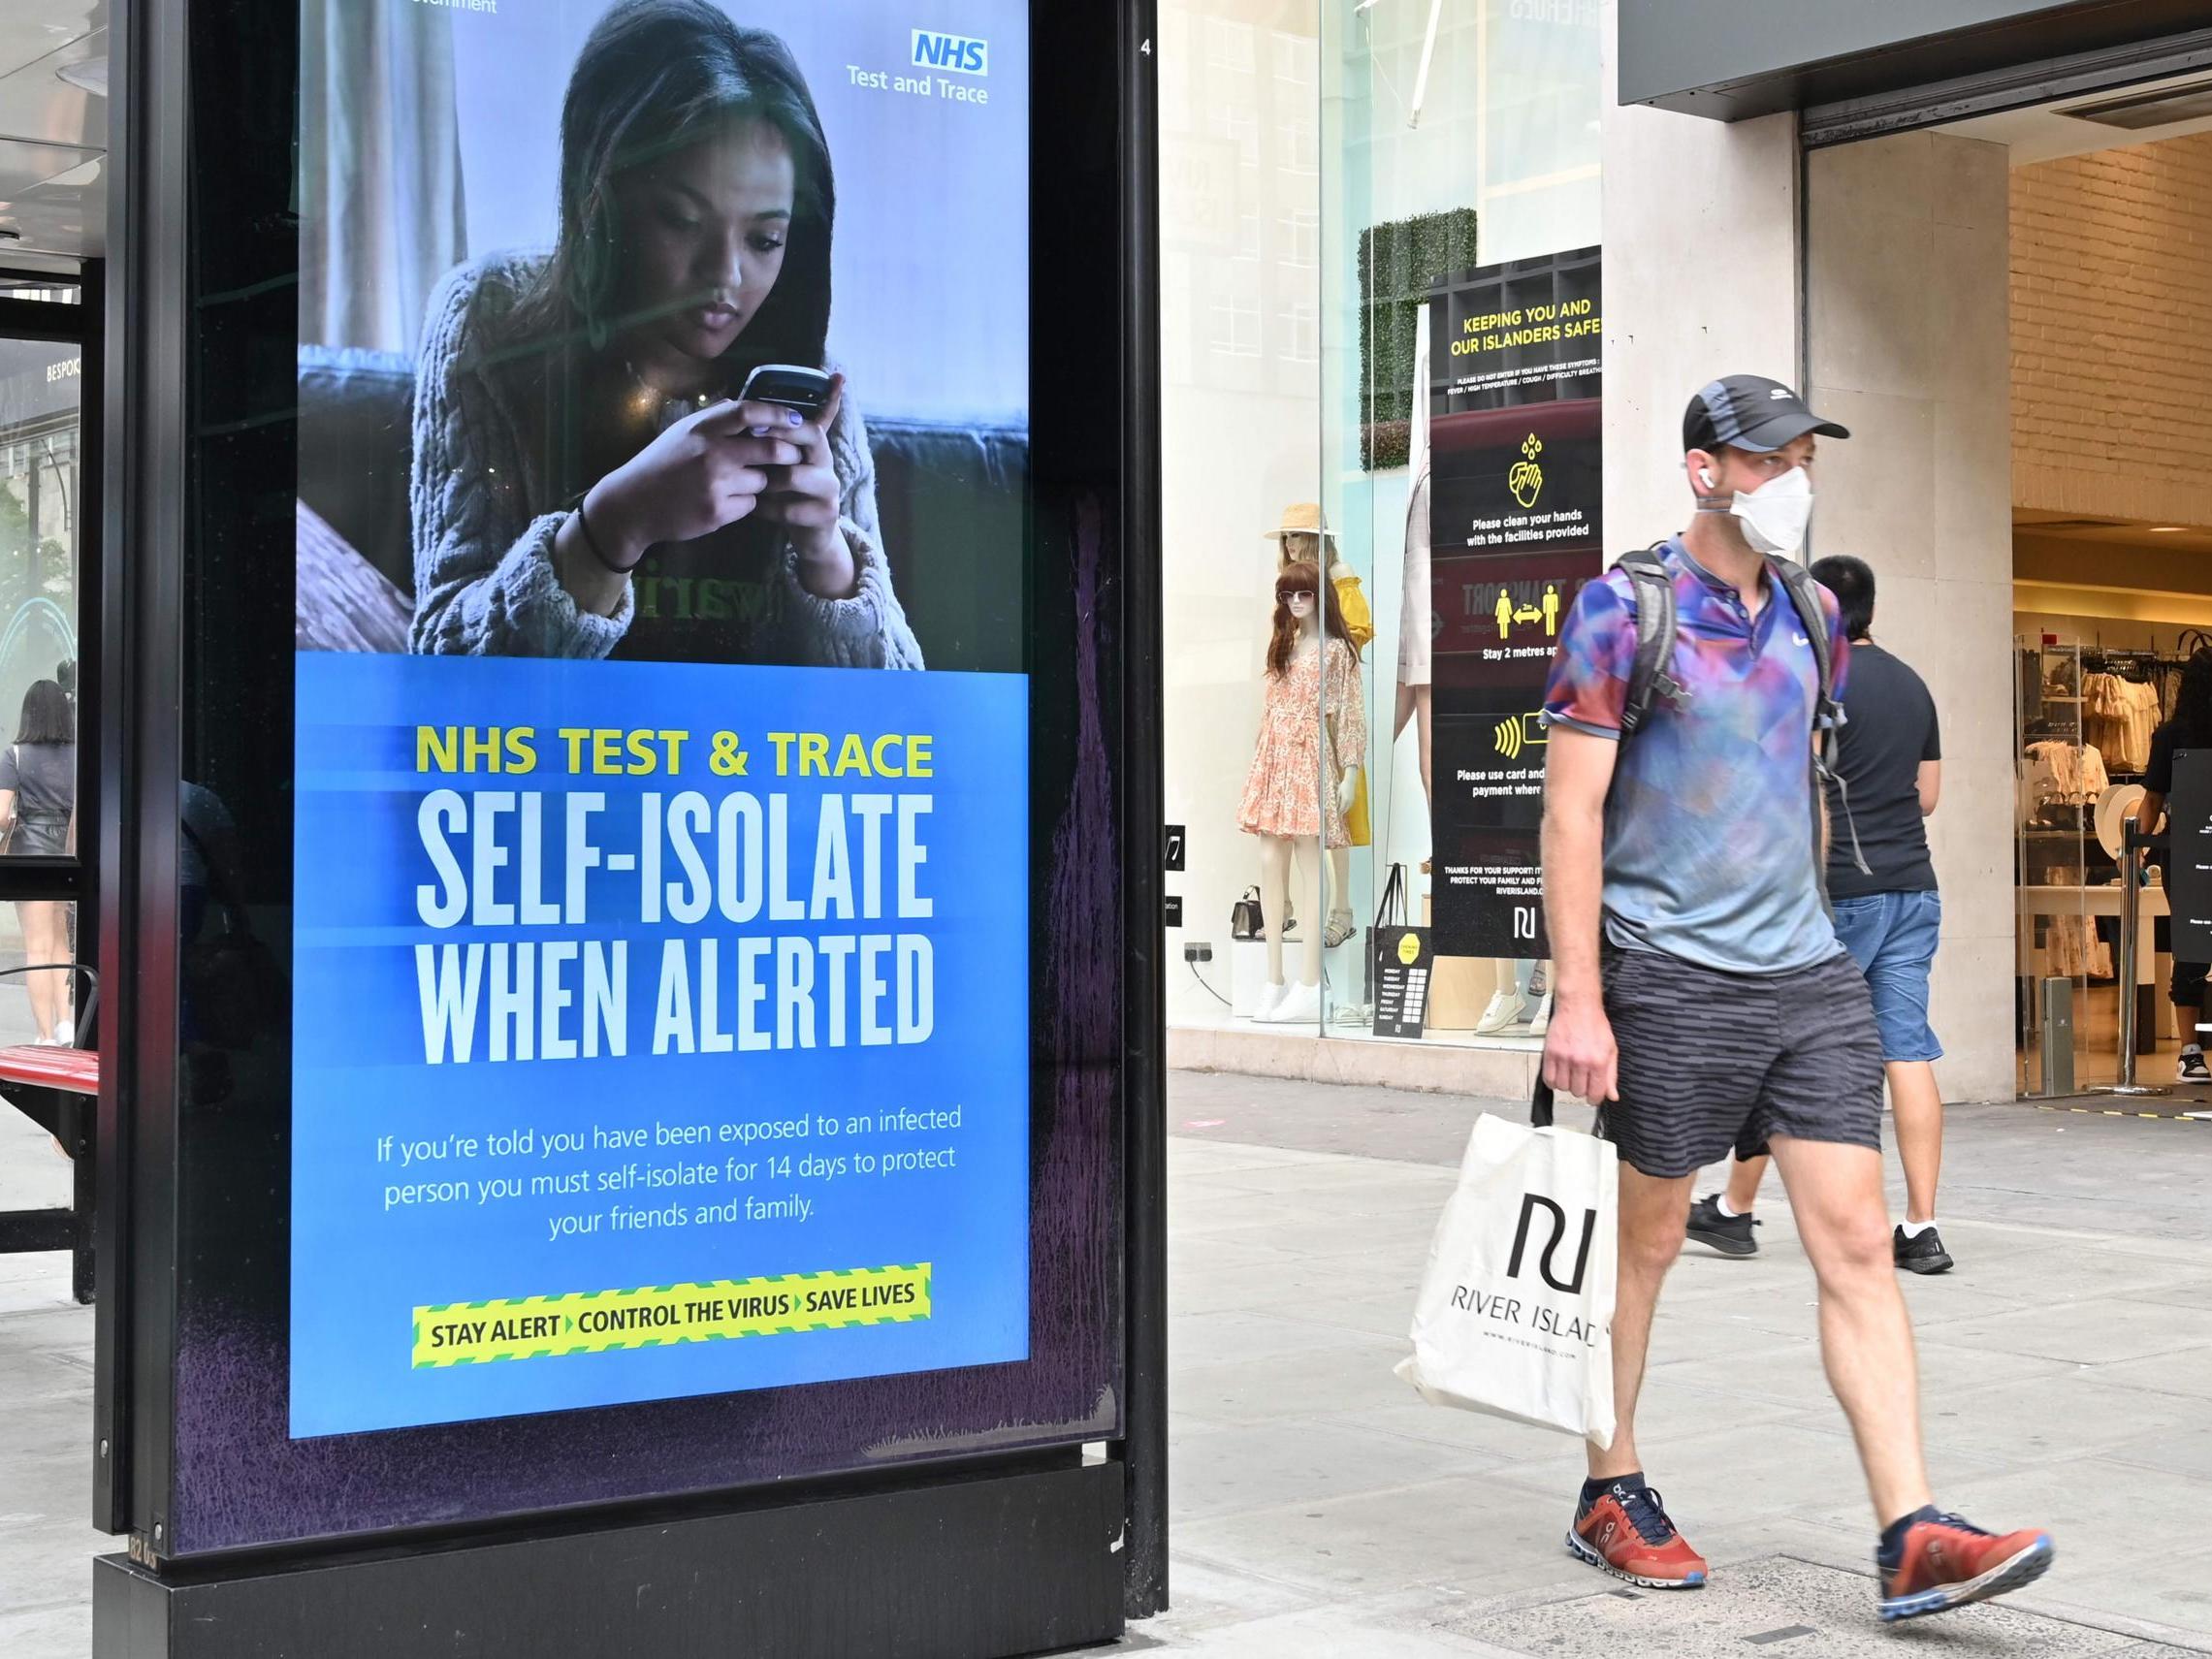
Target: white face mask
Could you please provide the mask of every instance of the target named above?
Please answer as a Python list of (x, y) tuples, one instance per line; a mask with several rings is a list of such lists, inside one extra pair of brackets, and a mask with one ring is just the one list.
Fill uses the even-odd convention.
[(1737, 494), (1730, 512), (1742, 522), (1747, 542), (1759, 554), (1792, 557), (1803, 545), (1815, 499), (1807, 471), (1794, 466), (1754, 491)]

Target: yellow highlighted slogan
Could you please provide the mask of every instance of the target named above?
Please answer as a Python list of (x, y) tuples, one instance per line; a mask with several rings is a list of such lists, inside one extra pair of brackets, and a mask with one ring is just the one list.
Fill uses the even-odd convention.
[(802, 1273), (731, 1281), (424, 1306), (414, 1309), (413, 1366), (436, 1368), (919, 1321), (931, 1318), (931, 1263)]

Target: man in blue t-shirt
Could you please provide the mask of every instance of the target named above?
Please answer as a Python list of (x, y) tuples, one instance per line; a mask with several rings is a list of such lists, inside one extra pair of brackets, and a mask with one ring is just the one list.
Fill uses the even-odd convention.
[[(1837, 935), (1870, 983), (1907, 1195), (1907, 1219), (1892, 1233), (1892, 1256), (1897, 1267), (1919, 1274), (1942, 1273), (1954, 1264), (1934, 1224), (1942, 1144), (1942, 1105), (1932, 1064), (1943, 1053), (1928, 1020), (1931, 966), (1940, 937), (1941, 909), (1923, 820), (1937, 809), (1940, 780), (1940, 723), (1934, 700), (1917, 672), (1872, 641), (1875, 577), (1865, 561), (1839, 556), (1814, 562), (1811, 574), (1837, 596), (1852, 649), (1849, 717), (1840, 736), (1836, 778), (1828, 783), (1828, 807), (1839, 833), (1830, 845), (1827, 874)], [(1755, 1255), (1753, 1208), (1768, 1160), (1762, 1156), (1737, 1163), (1724, 1194), (1701, 1198), (1691, 1211), (1688, 1236), (1728, 1255)]]
[[(1587, 1474), (1565, 1544), (1578, 1558), (1642, 1586), (1678, 1590), (1705, 1583), (1709, 1570), (1645, 1480), (1636, 1414), (1659, 1290), (1683, 1244), (1696, 1172), (1729, 1155), (1775, 1152), (1818, 1282), (1820, 1341), (1830, 1385), (1849, 1420), (1877, 1516), (1880, 1616), (1908, 1619), (2004, 1593), (2039, 1578), (2053, 1557), (2050, 1537), (2034, 1529), (1996, 1536), (1934, 1507), (1921, 1445), (1916, 1363), (1907, 1311), (1890, 1261), (1880, 1148), (1882, 1043), (1870, 992), (1823, 908), (1812, 739), (1820, 713), (1819, 654), (1778, 567), (1801, 546), (1811, 508), (1815, 436), (1848, 437), (1778, 381), (1736, 374), (1702, 387), (1684, 411), (1683, 454), (1694, 509), (1688, 527), (1654, 551), (1675, 598), (1676, 625), (1663, 685), (1639, 722), (1625, 719), (1642, 633), (1639, 584), (1618, 568), (1582, 589), (1561, 630), (1544, 706), (1549, 734), (1542, 846), (1556, 1002), (1542, 1065), (1547, 1084), (1601, 1105), (1601, 1131), (1619, 1149), (1618, 1273), (1611, 1332), (1616, 1428), (1608, 1447), (1587, 1447)], [(1834, 595), (1820, 595), (1838, 690), (1852, 654)]]

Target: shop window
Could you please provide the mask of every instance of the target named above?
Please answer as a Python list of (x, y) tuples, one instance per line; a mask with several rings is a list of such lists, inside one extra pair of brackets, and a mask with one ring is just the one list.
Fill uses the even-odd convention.
[(1255, 31), (1251, 25), (1220, 17), (1208, 17), (1205, 26), (1207, 63), (1210, 70), (1234, 74), (1253, 75), (1257, 70), (1257, 50)]
[(1260, 162), (1260, 132), (1257, 112), (1251, 106), (1226, 99), (1209, 109), (1209, 124), (1214, 135), (1231, 141), (1235, 144), (1239, 160), (1244, 166), (1256, 168)]
[(1257, 301), (1234, 295), (1220, 295), (1214, 299), (1209, 308), (1210, 325), (1209, 346), (1217, 354), (1231, 357), (1256, 358), (1261, 355), (1261, 307)]

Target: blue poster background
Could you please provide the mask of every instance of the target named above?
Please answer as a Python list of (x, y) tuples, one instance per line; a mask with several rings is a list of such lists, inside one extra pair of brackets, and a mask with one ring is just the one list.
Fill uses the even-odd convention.
[[(1027, 681), (1020, 676), (302, 653), (297, 659), (291, 1433), (303, 1437), (1023, 1359), (1028, 1348)], [(604, 791), (592, 838), (610, 855), (638, 851), (643, 794), (787, 794), (794, 891), (807, 891), (823, 792), (928, 793), (918, 887), (935, 909), (926, 920), (731, 922), (713, 910), (697, 925), (642, 922), (637, 873), (591, 871), (588, 920), (536, 926), (430, 928), (417, 915), (417, 887), (436, 880), (416, 821), (423, 797), (437, 789), (543, 791), (545, 895), (561, 900), (566, 792)], [(746, 1122), (960, 1107), (961, 1128), (856, 1138), (871, 1148), (957, 1149), (955, 1167), (561, 1200), (537, 1198), (389, 1206), (387, 1185), (427, 1176), (378, 1160), (380, 1142), (562, 1131)], [(415, 1307), (918, 1262), (933, 1264), (932, 1316), (910, 1323), (436, 1368), (410, 1361)], [(722, 941), (724, 1009), (739, 937), (926, 933), (935, 961), (934, 1033), (915, 1045), (655, 1056), (651, 1050), (663, 940)], [(427, 1064), (415, 945), (555, 940), (629, 941), (629, 1052), (625, 1058), (489, 1062)], [(768, 732), (863, 733), (927, 734), (934, 750), (930, 780), (776, 778)], [(550, 1238), (552, 1210), (723, 1203), (745, 1195), (812, 1197), (810, 1217)], [(525, 777), (418, 773), (417, 725), (534, 728), (539, 765)], [(570, 776), (561, 727), (689, 732), (680, 777)], [(601, 1173), (680, 1157), (649, 1145), (642, 1151), (569, 1154), (540, 1166)], [(851, 1148), (820, 1138), (782, 1145), (711, 1145), (684, 1160), (845, 1153)], [(746, 778), (718, 778), (705, 766), (716, 730), (737, 731), (750, 758)], [(427, 1170), (439, 1180), (529, 1175), (530, 1158), (482, 1159)], [(495, 891), (513, 900), (520, 873), (510, 864)], [(683, 879), (672, 854), (662, 880)]]

